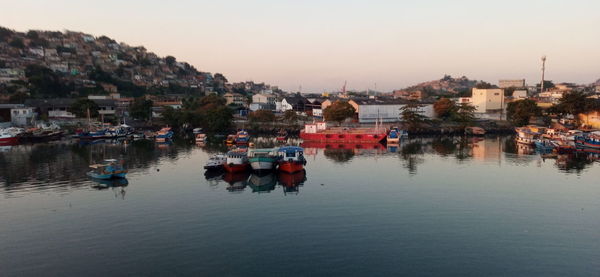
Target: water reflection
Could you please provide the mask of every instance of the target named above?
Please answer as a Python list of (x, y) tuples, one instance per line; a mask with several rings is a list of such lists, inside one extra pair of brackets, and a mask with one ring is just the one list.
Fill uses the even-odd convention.
[(276, 186), (277, 182), (276, 175), (272, 172), (260, 174), (256, 173), (251, 174), (250, 179), (249, 177), (248, 185), (252, 188), (252, 192), (261, 193), (270, 192), (274, 190)]

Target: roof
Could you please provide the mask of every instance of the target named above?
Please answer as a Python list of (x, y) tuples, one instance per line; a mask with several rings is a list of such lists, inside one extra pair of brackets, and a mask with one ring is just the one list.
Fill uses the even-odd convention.
[(403, 99), (384, 99), (386, 100), (380, 99), (367, 99), (361, 98), (359, 99), (351, 99), (351, 101), (353, 101), (358, 105), (401, 105), (410, 103), (411, 102)]
[(289, 96), (284, 96), (284, 98), (288, 104), (293, 104), (291, 105), (298, 104), (303, 104), (308, 102), (309, 101), (305, 98), (299, 95), (293, 95)]

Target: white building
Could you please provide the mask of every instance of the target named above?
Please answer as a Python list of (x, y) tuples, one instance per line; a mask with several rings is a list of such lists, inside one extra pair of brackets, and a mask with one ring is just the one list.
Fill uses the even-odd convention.
[(276, 101), (276, 97), (274, 95), (270, 94), (265, 94), (259, 93), (261, 94), (254, 94), (252, 97), (252, 103), (259, 103), (272, 105), (274, 106)]
[(12, 108), (11, 111), (11, 123), (16, 126), (29, 126), (33, 124), (31, 123), (35, 120), (36, 114), (33, 107), (19, 107), (17, 108)]
[(504, 89), (482, 89), (472, 88), (472, 105), (475, 106), (477, 113), (486, 113), (492, 111), (496, 111), (504, 109)]
[(521, 88), (525, 87), (525, 79), (516, 79), (508, 80), (510, 79), (506, 79), (504, 80), (499, 80), (499, 87), (502, 88), (507, 88), (512, 87), (517, 88)]
[[(392, 100), (387, 100), (365, 99), (357, 100), (353, 99), (348, 102), (354, 107), (358, 114), (358, 119), (359, 123), (375, 123), (378, 119), (384, 122), (396, 122), (401, 121), (401, 110), (407, 103), (406, 101)], [(422, 106), (419, 110), (422, 115), (430, 118), (434, 116), (433, 104), (419, 104)]]
[(518, 99), (526, 99), (528, 97), (527, 90), (515, 90), (513, 93), (513, 98)]

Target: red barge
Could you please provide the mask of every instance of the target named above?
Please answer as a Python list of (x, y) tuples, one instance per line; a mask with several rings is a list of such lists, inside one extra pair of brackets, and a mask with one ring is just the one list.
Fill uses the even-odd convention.
[(386, 139), (387, 134), (386, 130), (377, 128), (359, 128), (337, 127), (330, 127), (328, 128), (325, 122), (320, 122), (313, 124), (306, 124), (304, 129), (300, 133), (300, 138), (305, 141), (320, 142), (345, 143), (377, 143)]

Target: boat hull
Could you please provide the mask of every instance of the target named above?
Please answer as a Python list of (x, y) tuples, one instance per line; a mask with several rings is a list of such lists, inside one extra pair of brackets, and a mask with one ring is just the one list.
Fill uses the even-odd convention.
[(270, 160), (256, 160), (250, 159), (250, 164), (252, 168), (252, 170), (257, 171), (269, 171), (274, 169), (274, 165), (275, 165), (274, 161)]
[(285, 161), (283, 162), (279, 162), (278, 169), (280, 171), (288, 173), (293, 173), (298, 172), (304, 170), (303, 164), (299, 162), (289, 162)]
[(0, 138), (0, 144), (17, 144), (19, 142), (19, 138), (17, 137), (7, 137), (5, 138)]
[(225, 163), (224, 168), (227, 172), (233, 172), (231, 173), (240, 172), (244, 172), (248, 170), (249, 166), (248, 164), (226, 164)]
[(126, 173), (108, 174), (100, 174), (92, 172), (88, 172), (87, 175), (92, 178), (106, 180), (116, 178), (124, 178), (126, 177)]
[(376, 143), (386, 139), (387, 135), (384, 133), (365, 133), (338, 133), (334, 132), (320, 133), (306, 133), (302, 131), (299, 137), (305, 141), (326, 142), (354, 143)]

